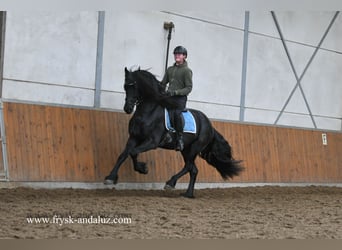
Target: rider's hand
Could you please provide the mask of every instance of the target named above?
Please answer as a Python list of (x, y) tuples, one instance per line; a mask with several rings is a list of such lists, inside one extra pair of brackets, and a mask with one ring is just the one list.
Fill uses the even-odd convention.
[(176, 91), (174, 90), (169, 90), (165, 93), (169, 96), (175, 96), (176, 95)]

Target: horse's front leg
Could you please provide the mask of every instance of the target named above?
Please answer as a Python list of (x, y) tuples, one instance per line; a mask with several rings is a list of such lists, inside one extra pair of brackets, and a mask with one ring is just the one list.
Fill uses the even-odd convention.
[(134, 170), (140, 173), (141, 174), (147, 174), (148, 172), (148, 168), (145, 162), (139, 162), (137, 159), (138, 155), (137, 154), (135, 155), (131, 155), (132, 161), (133, 159)]
[(158, 147), (158, 143), (155, 142), (157, 141), (153, 139), (155, 138), (150, 137), (135, 147), (130, 151), (130, 156), (131, 154), (134, 158), (135, 154), (136, 156), (141, 153), (154, 149), (156, 149)]
[[(137, 155), (140, 153), (153, 149), (157, 148), (157, 145), (152, 138), (147, 139), (137, 146), (135, 140), (130, 138), (127, 143), (125, 150), (120, 154), (116, 163), (111, 172), (105, 179), (104, 183), (107, 184), (116, 184), (118, 180), (118, 171), (123, 162), (126, 160), (129, 155), (131, 155), (133, 162), (137, 164), (137, 166), (141, 165), (141, 168), (144, 163), (138, 163), (137, 160)], [(147, 169), (145, 165), (146, 170), (142, 170), (143, 173), (147, 173)], [(136, 168), (136, 165), (133, 166)]]
[(141, 174), (147, 174), (148, 172), (148, 168), (145, 162), (140, 162), (137, 160), (138, 154), (154, 149), (158, 147), (158, 145), (154, 139), (155, 138), (148, 138), (133, 149), (132, 149), (130, 154), (133, 161), (134, 166), (134, 170), (140, 173)]
[(132, 149), (135, 147), (136, 143), (136, 142), (133, 138), (129, 138), (129, 139), (124, 150), (120, 155), (117, 160), (117, 161), (109, 175), (105, 177), (104, 185), (105, 184), (116, 184), (118, 180), (118, 171), (122, 164), (127, 158), (131, 153)]

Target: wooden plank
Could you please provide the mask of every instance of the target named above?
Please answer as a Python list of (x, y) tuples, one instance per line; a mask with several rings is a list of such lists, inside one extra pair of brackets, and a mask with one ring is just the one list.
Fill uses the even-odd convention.
[(4, 169), (3, 156), (3, 148), (2, 144), (3, 140), (2, 136), (2, 132), (0, 129), (0, 178), (4, 176), (5, 168)]
[[(61, 116), (61, 126), (59, 130), (61, 140), (60, 143), (60, 150), (59, 154), (64, 154), (64, 171), (66, 180), (77, 180), (76, 171), (79, 164), (76, 159), (76, 154), (78, 153), (74, 138), (75, 138), (74, 133), (74, 123), (73, 118), (74, 120), (75, 112), (71, 109), (63, 109)], [(63, 166), (63, 164), (60, 165)]]
[(27, 163), (25, 175), (28, 179), (38, 180), (38, 176), (39, 177), (44, 180), (46, 178), (45, 173), (44, 163), (44, 159), (46, 156), (43, 151), (42, 138), (45, 136), (42, 130), (42, 123), (41, 116), (41, 112), (44, 112), (44, 106), (36, 107), (36, 109), (32, 109), (30, 106), (25, 106), (25, 111), (23, 115), (25, 119), (24, 121), (25, 133), (25, 146), (23, 145), (26, 150), (26, 156), (25, 158), (29, 159)]
[(46, 179), (51, 180), (55, 179), (54, 178), (53, 174), (57, 171), (56, 166), (58, 162), (57, 160), (56, 162), (56, 155), (54, 150), (54, 146), (56, 142), (56, 140), (54, 136), (54, 127), (52, 109), (51, 107), (46, 107), (44, 115), (45, 115), (45, 127), (46, 135), (45, 139), (44, 144), (46, 151), (45, 150), (47, 161), (47, 165), (49, 169), (46, 174)]
[(92, 138), (90, 138), (90, 122), (88, 118), (88, 112), (90, 111), (84, 110), (80, 110), (77, 112), (73, 112), (73, 132), (74, 150), (73, 155), (76, 163), (75, 168), (75, 179), (79, 181), (80, 180), (91, 181), (94, 177), (94, 173), (93, 168), (94, 170), (92, 151), (91, 146), (92, 148), (92, 142), (88, 140)]
[(7, 141), (6, 140), (7, 148), (7, 159), (9, 163), (8, 166), (8, 171), (9, 173), (10, 171), (13, 176), (14, 174), (13, 179), (17, 178), (18, 172), (19, 172), (18, 165), (18, 155), (20, 154), (15, 152), (11, 149), (16, 148), (16, 129), (18, 128), (16, 116), (17, 113), (15, 109), (14, 105), (6, 105), (6, 103), (4, 103), (3, 111), (4, 113), (4, 121), (6, 133)]
[[(109, 157), (108, 152), (108, 148), (106, 147), (108, 144), (103, 142), (103, 136), (102, 136), (104, 129), (101, 127), (105, 124), (108, 124), (107, 119), (109, 112), (103, 112), (98, 111), (94, 112), (90, 112), (91, 134), (92, 148), (93, 152), (92, 152), (94, 159), (94, 180), (97, 180), (104, 176), (104, 173), (102, 173), (102, 168), (103, 162), (100, 162), (102, 158), (102, 161), (106, 161)], [(107, 165), (109, 165), (108, 162)]]

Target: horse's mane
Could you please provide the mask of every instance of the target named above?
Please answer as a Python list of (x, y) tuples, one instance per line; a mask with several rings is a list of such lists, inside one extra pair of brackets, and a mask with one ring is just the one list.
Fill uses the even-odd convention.
[(144, 87), (148, 88), (145, 90), (149, 90), (155, 92), (152, 94), (165, 94), (164, 90), (160, 83), (161, 82), (157, 80), (156, 76), (147, 70), (140, 70), (140, 69), (133, 72), (131, 73), (135, 74), (135, 76), (141, 79), (144, 86)]
[(176, 104), (174, 100), (168, 96), (167, 95), (163, 87), (157, 79), (156, 76), (147, 70), (142, 70), (138, 69), (138, 70), (132, 72), (135, 78), (140, 80), (139, 83), (139, 87), (140, 91), (143, 91), (145, 96), (155, 99), (159, 104), (165, 107), (171, 107), (175, 105)]

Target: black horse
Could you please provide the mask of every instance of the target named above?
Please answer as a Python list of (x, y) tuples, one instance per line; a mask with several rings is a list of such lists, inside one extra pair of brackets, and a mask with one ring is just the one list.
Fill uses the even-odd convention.
[[(129, 138), (125, 148), (119, 157), (114, 167), (110, 173), (105, 179), (105, 184), (116, 184), (118, 180), (118, 171), (122, 163), (130, 156), (133, 160), (134, 170), (143, 174), (147, 174), (148, 170), (146, 164), (137, 160), (138, 154), (144, 152), (157, 148), (176, 149), (175, 137), (175, 133), (169, 131), (165, 128), (164, 117), (164, 109), (173, 107), (172, 99), (166, 93), (154, 75), (147, 71), (143, 70), (130, 71), (125, 68), (125, 80), (124, 87), (126, 94), (124, 109), (126, 113), (131, 114), (136, 106), (136, 109), (129, 123)], [(185, 164), (183, 169), (166, 182), (165, 188), (170, 189), (174, 188), (178, 179), (187, 173), (190, 173), (190, 181), (187, 191), (182, 195), (193, 199), (194, 187), (198, 170), (195, 164), (195, 159), (198, 155), (214, 166), (224, 179), (231, 178), (238, 175), (243, 169), (239, 162), (233, 159), (231, 147), (221, 134), (213, 128), (210, 121), (202, 112), (190, 109), (195, 119), (197, 128), (196, 134), (184, 133), (184, 149), (181, 153), (183, 157)]]

